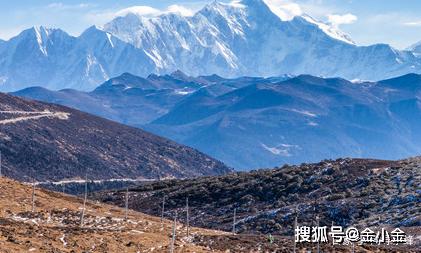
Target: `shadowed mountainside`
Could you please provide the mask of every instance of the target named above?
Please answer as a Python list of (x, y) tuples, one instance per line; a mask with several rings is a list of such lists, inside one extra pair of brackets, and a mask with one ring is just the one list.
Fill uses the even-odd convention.
[(87, 174), (90, 179), (128, 178), (137, 179), (155, 179), (161, 177), (170, 177), (181, 178), (223, 174), (232, 171), (223, 164), (193, 149), (135, 128), (130, 127), (62, 106), (32, 101), (0, 93), (0, 148), (2, 155), (2, 174), (16, 179), (29, 181), (32, 177), (37, 181), (72, 179), (83, 178)]

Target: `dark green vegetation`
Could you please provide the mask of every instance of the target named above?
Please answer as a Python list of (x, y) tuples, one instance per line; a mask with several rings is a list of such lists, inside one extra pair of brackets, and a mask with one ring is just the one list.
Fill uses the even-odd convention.
[[(162, 199), (166, 197), (166, 216), (171, 217), (177, 210), (183, 221), (186, 196), (189, 198), (191, 223), (195, 226), (227, 230), (231, 232), (234, 208), (237, 208), (237, 228), (239, 233), (291, 234), (296, 210), (299, 224), (315, 225), (316, 216), (320, 216), (320, 224), (329, 226), (333, 223), (341, 226), (374, 227), (383, 226), (400, 227), (407, 229), (419, 228), (421, 224), (421, 157), (402, 161), (389, 161), (358, 159), (341, 159), (333, 161), (329, 160), (314, 164), (303, 164), (299, 166), (286, 166), (269, 170), (260, 170), (247, 173), (235, 173), (223, 176), (201, 178), (189, 180), (174, 180), (151, 183), (130, 190), (130, 208), (154, 215), (160, 215)], [(93, 197), (108, 203), (124, 206), (124, 191), (96, 193)]]

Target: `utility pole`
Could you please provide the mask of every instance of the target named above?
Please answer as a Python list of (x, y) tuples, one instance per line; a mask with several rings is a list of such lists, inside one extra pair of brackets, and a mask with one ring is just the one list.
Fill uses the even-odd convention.
[(233, 222), (233, 226), (232, 233), (235, 234), (236, 234), (236, 208), (234, 208), (234, 213)]
[(187, 237), (189, 237), (189, 231), (190, 233), (189, 228), (189, 200), (187, 196), (186, 201), (186, 222), (187, 228), (186, 226), (187, 230)]
[(0, 177), (2, 177), (2, 161), (1, 150), (0, 153)]
[(165, 208), (165, 195), (163, 198), (161, 212), (161, 225), (163, 225), (164, 212)]
[(176, 238), (176, 234), (177, 218), (177, 211), (175, 211), (175, 214), (173, 226), (172, 238), (170, 250), (170, 253), (173, 253), (174, 251), (175, 242)]
[(128, 204), (129, 190), (127, 186), (126, 190), (125, 199), (125, 218), (127, 221), (128, 215)]
[(85, 212), (87, 197), (87, 173), (85, 176), (85, 190), (84, 199), (82, 211), (81, 218), (80, 226), (83, 227), (84, 221)]
[(32, 213), (35, 212), (35, 182), (33, 177), (32, 180), (32, 207), (31, 211)]

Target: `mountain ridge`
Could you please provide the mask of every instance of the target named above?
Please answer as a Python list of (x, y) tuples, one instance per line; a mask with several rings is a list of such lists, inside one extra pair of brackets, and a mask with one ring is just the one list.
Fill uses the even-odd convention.
[(104, 119), (66, 107), (27, 100), (0, 93), (0, 120), (1, 125), (0, 148), (2, 155), (2, 174), (17, 179), (25, 181), (54, 181), (76, 179), (83, 179), (86, 174), (91, 180), (127, 178), (138, 179), (153, 179), (169, 177), (192, 177), (210, 174), (228, 173), (232, 171), (222, 163), (211, 158), (191, 148), (177, 144), (169, 140), (154, 135), (147, 132)]
[(174, 13), (168, 13), (153, 17), (139, 16), (129, 12), (126, 16), (117, 17), (100, 28), (95, 26), (90, 27), (78, 37), (71, 36), (59, 29), (48, 29), (44, 27), (37, 27), (26, 30), (8, 41), (0, 43), (0, 91), (13, 91), (32, 86), (40, 86), (55, 90), (70, 88), (86, 91), (94, 90), (98, 84), (127, 72), (146, 77), (151, 73), (162, 75), (171, 73), (179, 69), (190, 76), (208, 76), (215, 74), (229, 78), (244, 76), (271, 76), (309, 74), (317, 76), (332, 77), (336, 76), (352, 80), (380, 80), (412, 72), (421, 73), (421, 58), (415, 49), (411, 51), (399, 51), (386, 44), (377, 44), (369, 46), (357, 46), (343, 33), (306, 15), (294, 17), (290, 20), (283, 20), (278, 16), (262, 1), (244, 1), (236, 4), (227, 4), (216, 2), (208, 4), (192, 16), (185, 16)]
[[(141, 128), (195, 148), (220, 160), (237, 169), (248, 169), (274, 166), (285, 163), (294, 164), (319, 160), (327, 158), (350, 157), (367, 157), (397, 159), (417, 155), (421, 150), (415, 141), (420, 137), (421, 126), (417, 116), (421, 117), (419, 97), (421, 90), (421, 75), (411, 74), (377, 82), (348, 81), (342, 78), (324, 78), (307, 75), (274, 77), (269, 78), (249, 77), (226, 79), (217, 76), (199, 77), (188, 77), (179, 71), (173, 75), (151, 75), (147, 78), (127, 79), (125, 75), (111, 79), (90, 93), (71, 91), (49, 92), (39, 93), (26, 90), (12, 94), (66, 105), (126, 124)], [(148, 82), (147, 86), (142, 86), (142, 82)], [(141, 80), (139, 85), (135, 80)], [(118, 85), (109, 85), (113, 82)]]

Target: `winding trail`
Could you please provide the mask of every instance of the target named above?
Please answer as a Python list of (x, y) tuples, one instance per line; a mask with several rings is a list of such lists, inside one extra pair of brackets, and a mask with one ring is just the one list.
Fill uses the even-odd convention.
[(0, 111), (0, 114), (8, 114), (23, 115), (27, 115), (25, 116), (20, 116), (15, 118), (0, 120), (0, 125), (12, 124), (23, 121), (31, 120), (35, 120), (43, 118), (56, 118), (62, 120), (68, 120), (70, 114), (65, 112), (52, 112), (47, 110), (45, 111)]

